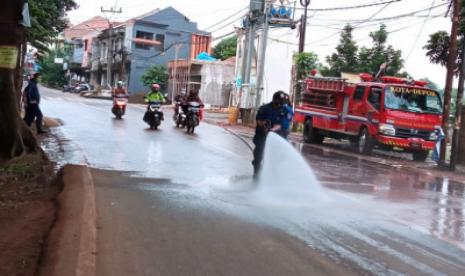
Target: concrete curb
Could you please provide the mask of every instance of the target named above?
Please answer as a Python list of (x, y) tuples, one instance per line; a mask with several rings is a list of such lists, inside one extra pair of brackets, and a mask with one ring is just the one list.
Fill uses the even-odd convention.
[(106, 96), (80, 96), (84, 98), (95, 99), (110, 100), (112, 100), (112, 97)]
[(80, 276), (95, 276), (96, 272), (97, 237), (96, 218), (96, 208), (94, 184), (91, 172), (87, 166), (66, 165), (60, 173), (63, 184), (63, 190), (58, 198), (59, 209), (56, 223), (49, 236), (43, 264), (38, 275), (51, 276), (71, 275)]

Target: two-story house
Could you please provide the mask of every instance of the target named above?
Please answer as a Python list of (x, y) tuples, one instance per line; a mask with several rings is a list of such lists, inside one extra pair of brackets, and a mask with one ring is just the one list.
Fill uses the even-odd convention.
[(100, 34), (100, 32), (108, 28), (109, 24), (108, 20), (100, 16), (96, 16), (69, 28), (65, 29), (63, 34), (65, 43), (73, 48), (72, 55), (68, 57), (65, 57), (66, 61), (69, 65), (69, 68), (72, 74), (79, 78), (89, 79), (90, 73), (90, 64), (89, 59), (92, 49), (92, 40)]
[[(110, 30), (103, 31), (94, 42), (92, 54), (91, 80), (96, 84), (106, 85), (108, 54), (112, 55), (112, 63), (110, 83), (113, 87), (118, 80), (126, 81), (129, 93), (145, 92), (148, 88), (144, 86), (141, 80), (142, 75), (153, 65), (159, 65), (166, 66), (169, 61), (175, 59), (187, 59), (196, 54), (203, 51), (210, 51), (210, 34), (200, 31), (196, 23), (191, 21), (185, 16), (172, 7), (158, 9), (125, 22), (112, 28), (110, 37)], [(199, 40), (198, 36), (204, 36), (209, 39)], [(110, 38), (112, 48), (109, 52), (108, 47)], [(203, 45), (199, 45), (198, 41), (203, 41)], [(175, 45), (183, 45), (183, 47), (175, 47)]]

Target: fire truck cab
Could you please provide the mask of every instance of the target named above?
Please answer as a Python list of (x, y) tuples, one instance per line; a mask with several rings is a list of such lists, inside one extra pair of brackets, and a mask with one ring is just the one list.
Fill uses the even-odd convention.
[(368, 74), (360, 74), (360, 82), (352, 83), (340, 78), (310, 77), (305, 82), (305, 90), (302, 95), (302, 101), (295, 109), (295, 122), (302, 123), (304, 127), (303, 136), (305, 141), (309, 143), (322, 143), (325, 136), (337, 139), (348, 139), (359, 153), (368, 155), (372, 153), (373, 147), (401, 150), (412, 153), (414, 160), (424, 161), (434, 147), (437, 139), (437, 131), (440, 127), (442, 120), (442, 105), (440, 96), (437, 92), (426, 87), (427, 82), (419, 81), (409, 81), (403, 78), (391, 77), (382, 77), (377, 81), (373, 81), (373, 77)]

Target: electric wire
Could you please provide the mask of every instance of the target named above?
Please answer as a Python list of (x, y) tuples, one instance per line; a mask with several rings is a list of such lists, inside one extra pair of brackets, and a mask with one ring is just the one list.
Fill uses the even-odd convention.
[[(365, 20), (352, 26), (354, 29), (361, 25), (362, 24), (367, 22), (372, 19), (386, 9), (391, 3), (388, 3), (385, 5)], [(318, 40), (312, 42), (312, 44), (314, 43), (318, 43), (334, 37), (335, 36), (337, 36), (341, 34), (342, 30), (338, 32), (325, 37)]]
[(435, 3), (435, 0), (432, 0), (431, 7), (429, 11), (427, 16), (423, 22), (423, 23), (419, 31), (411, 48), (405, 60), (405, 62), (407, 62), (411, 56), (418, 42), (420, 37), (423, 32), (425, 26), (431, 14), (432, 9)]

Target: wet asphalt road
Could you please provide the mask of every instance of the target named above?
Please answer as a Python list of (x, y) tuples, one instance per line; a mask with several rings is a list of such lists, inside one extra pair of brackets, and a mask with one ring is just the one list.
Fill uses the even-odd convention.
[[(462, 275), (465, 268), (465, 206), (464, 185), (443, 179), (339, 156), (330, 152), (304, 147), (302, 151), (331, 198), (330, 202), (321, 202), (313, 196), (308, 202), (296, 202), (293, 194), (283, 194), (266, 203), (258, 203), (250, 196), (251, 152), (241, 141), (219, 127), (203, 124), (193, 136), (174, 128), (169, 114), (159, 131), (150, 131), (141, 119), (145, 107), (131, 105), (123, 121), (113, 119), (110, 112), (111, 102), (85, 99), (44, 88), (43, 112), (46, 116), (60, 118), (65, 124), (54, 133), (61, 138), (60, 143), (51, 142), (45, 146), (58, 162), (84, 163), (100, 170), (95, 170), (98, 223), (98, 242), (97, 275), (268, 275), (363, 274)], [(68, 149), (63, 154), (58, 148)], [(122, 171), (127, 173), (112, 172), (105, 170)]]

